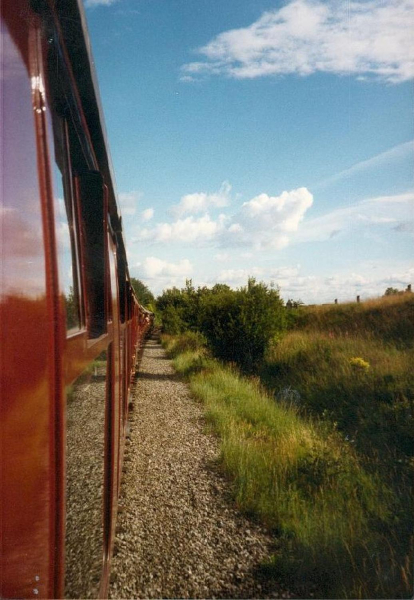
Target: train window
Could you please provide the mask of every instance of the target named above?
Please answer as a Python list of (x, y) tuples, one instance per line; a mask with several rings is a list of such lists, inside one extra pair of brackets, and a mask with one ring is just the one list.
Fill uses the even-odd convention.
[(105, 442), (106, 412), (107, 408), (106, 395), (109, 382), (107, 376), (107, 357), (104, 351), (67, 391), (67, 408), (66, 451), (67, 455), (66, 474), (65, 593), (65, 598), (98, 598), (101, 578), (105, 543), (104, 520)]
[(54, 115), (54, 122), (53, 126), (55, 155), (54, 169), (54, 178), (55, 200), (58, 223), (57, 228), (59, 265), (60, 287), (64, 298), (66, 310), (66, 324), (67, 330), (79, 330), (82, 324), (80, 296), (80, 289), (77, 244), (78, 233), (76, 229), (76, 223), (74, 216), (72, 181), (70, 166), (68, 159), (66, 125), (65, 120)]
[(88, 313), (87, 318), (89, 334), (92, 339), (98, 337), (106, 332), (107, 306), (105, 283), (106, 260), (107, 248), (106, 243), (107, 195), (101, 174), (96, 171), (88, 171), (76, 176), (76, 187), (81, 217), (81, 226), (82, 248), (84, 260), (85, 276), (85, 285), (88, 301)]
[[(127, 302), (126, 298), (127, 272), (127, 268), (125, 255), (121, 251), (117, 251), (117, 267), (118, 281), (119, 301), (120, 319), (121, 323), (124, 323), (126, 319), (127, 309), (126, 302)], [(122, 237), (119, 235), (118, 240)]]
[(56, 153), (56, 163), (63, 176), (64, 200), (66, 210), (67, 222), (62, 224), (61, 229), (69, 232), (72, 255), (62, 253), (62, 278), (66, 300), (68, 328), (87, 326), (89, 337), (96, 338), (106, 333), (106, 297), (105, 286), (106, 254), (107, 200), (103, 179), (99, 172), (95, 171), (96, 161), (85, 120), (63, 55), (58, 44), (58, 35), (52, 35), (48, 55), (48, 84), (51, 100)]

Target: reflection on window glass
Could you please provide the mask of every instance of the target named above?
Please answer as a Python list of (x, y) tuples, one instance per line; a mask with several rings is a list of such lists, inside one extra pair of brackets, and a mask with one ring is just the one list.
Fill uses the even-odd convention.
[(81, 325), (80, 308), (77, 274), (76, 238), (72, 204), (72, 191), (70, 165), (67, 159), (67, 139), (66, 126), (64, 120), (54, 114), (53, 126), (55, 153), (55, 161), (53, 165), (54, 176), (55, 206), (57, 222), (56, 229), (57, 237), (60, 287), (65, 300), (66, 310), (67, 330), (79, 329)]
[(80, 328), (79, 303), (78, 296), (75, 292), (74, 274), (73, 273), (76, 262), (74, 254), (74, 242), (70, 229), (69, 221), (64, 198), (64, 192), (62, 182), (62, 176), (59, 168), (55, 164), (55, 192), (57, 196), (56, 202), (57, 206), (57, 216), (58, 222), (57, 231), (58, 243), (59, 271), (61, 283), (61, 288), (65, 297), (67, 329)]
[(65, 598), (98, 598), (103, 561), (104, 540), (103, 517), (104, 466), (105, 434), (105, 406), (107, 369), (106, 353), (102, 353), (67, 391), (67, 420), (66, 443), (67, 458), (66, 491), (65, 587)]

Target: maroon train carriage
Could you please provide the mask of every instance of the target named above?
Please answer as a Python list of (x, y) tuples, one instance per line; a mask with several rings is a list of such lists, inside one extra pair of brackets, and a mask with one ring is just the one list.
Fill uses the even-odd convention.
[(1, 0), (1, 39), (3, 67), (1, 74), (3, 128), (0, 138), (2, 143), (1, 268), (1, 328), (0, 555), (0, 596), (4, 598), (106, 598), (115, 525), (128, 404), (128, 394), (138, 346), (151, 323), (152, 315), (140, 306), (130, 284), (120, 212), (115, 197), (111, 164), (83, 10), (79, 0)]

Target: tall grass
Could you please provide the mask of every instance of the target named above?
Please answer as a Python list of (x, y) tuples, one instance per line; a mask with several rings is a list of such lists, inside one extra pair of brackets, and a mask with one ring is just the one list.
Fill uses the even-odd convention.
[[(371, 338), (341, 336), (314, 331), (297, 331), (288, 334), (271, 349), (261, 371), (262, 380), (274, 390), (277, 399), (289, 398), (289, 391), (295, 390), (296, 404), (304, 411), (313, 415), (329, 417), (338, 423), (340, 430), (350, 437), (363, 454), (377, 454), (380, 450), (381, 456), (402, 457), (412, 454), (414, 439), (413, 416), (414, 410), (414, 349), (402, 349)], [(368, 365), (366, 369), (360, 368), (351, 361), (355, 358), (362, 358)]]
[(412, 347), (414, 340), (414, 293), (388, 296), (359, 303), (350, 303), (334, 305), (323, 305), (303, 308), (297, 311), (296, 328), (302, 330), (345, 335), (356, 337), (374, 338), (401, 347)]
[(390, 585), (390, 597), (411, 593), (412, 580), (414, 513), (413, 509), (414, 449), (414, 335), (414, 295), (408, 294), (359, 304), (325, 306), (303, 309), (296, 322), (296, 329), (277, 341), (269, 351), (261, 370), (261, 380), (272, 393), (276, 402), (292, 404), (301, 416), (334, 424), (346, 444), (352, 447), (365, 471), (374, 475), (389, 489), (393, 518), (385, 528), (382, 524), (376, 529), (384, 532), (384, 557), (389, 553), (388, 563), (394, 566), (393, 575), (400, 573), (400, 584), (393, 579), (385, 567), (378, 571), (378, 578), (384, 582), (393, 582), (397, 591), (393, 593)]
[(409, 561), (400, 562), (400, 557), (394, 549), (393, 528), (393, 492), (375, 473), (364, 468), (352, 444), (346, 442), (329, 421), (318, 422), (300, 414), (292, 403), (277, 402), (264, 391), (258, 380), (242, 378), (234, 369), (222, 365), (208, 357), (203, 347), (195, 347), (193, 341), (186, 347), (185, 336), (178, 340), (173, 338), (165, 340), (166, 347), (173, 354), (176, 369), (188, 377), (194, 394), (204, 403), (207, 417), (220, 437), (222, 466), (232, 479), (235, 498), (240, 508), (256, 516), (274, 532), (277, 549), (272, 560), (263, 569), (270, 575), (284, 578), (298, 594), (308, 597), (310, 593), (322, 597), (370, 598), (409, 597), (408, 583), (411, 577)]

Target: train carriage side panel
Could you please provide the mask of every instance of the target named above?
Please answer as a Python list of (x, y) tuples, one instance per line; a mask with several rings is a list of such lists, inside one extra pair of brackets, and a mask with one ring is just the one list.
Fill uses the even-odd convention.
[(2, 269), (1, 274), (1, 443), (1, 568), (0, 596), (5, 597), (54, 597), (55, 575), (58, 567), (54, 550), (57, 531), (56, 510), (59, 494), (55, 436), (58, 419), (57, 408), (61, 392), (58, 353), (61, 342), (58, 317), (59, 303), (54, 291), (57, 275), (54, 247), (53, 221), (50, 217), (51, 185), (48, 167), (48, 155), (45, 137), (45, 112), (44, 77), (40, 48), (41, 24), (36, 14), (32, 13), (26, 2), (2, 3), (2, 39), (6, 62), (2, 83), (4, 126), (2, 137), (4, 143), (2, 168), (4, 193), (0, 215), (2, 235), (1, 250)]
[[(1, 519), (0, 595), (4, 597), (63, 597), (65, 566), (78, 569), (72, 536), (84, 528), (73, 514), (72, 489), (82, 488), (86, 471), (76, 469), (76, 438), (72, 430), (74, 421), (78, 421), (76, 435), (82, 434), (82, 421), (73, 417), (76, 406), (90, 414), (91, 400), (77, 396), (80, 388), (89, 394), (92, 383), (105, 392), (99, 404), (101, 415), (103, 501), (98, 495), (92, 506), (103, 526), (97, 548), (101, 548), (101, 565), (93, 576), (98, 597), (106, 597), (121, 469), (122, 446), (127, 414), (127, 398), (138, 345), (149, 323), (134, 294), (129, 279), (121, 221), (115, 198), (110, 160), (82, 10), (77, 0), (2, 0), (2, 37), (7, 63), (3, 76), (4, 146), (3, 151), (4, 197), (0, 215), (2, 221), (1, 330), (3, 342), (1, 356), (1, 438), (0, 445)], [(93, 425), (96, 418), (85, 422), (85, 426)], [(106, 379), (100, 383), (102, 368)]]

